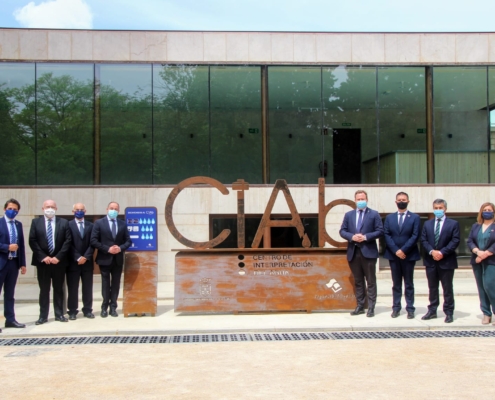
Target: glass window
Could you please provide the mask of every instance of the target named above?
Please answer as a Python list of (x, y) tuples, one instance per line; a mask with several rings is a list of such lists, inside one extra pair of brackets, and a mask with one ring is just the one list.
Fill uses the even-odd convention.
[(425, 67), (378, 67), (378, 74), (379, 137), (379, 152), (380, 156), (379, 163), (379, 169), (380, 183), (427, 183), (426, 168), (426, 139), (425, 76)]
[(268, 118), (269, 128), (269, 167), (270, 182), (274, 183), (278, 179), (284, 179), (290, 184), (316, 184), (319, 177), (324, 174), (322, 124), (321, 75), (321, 67), (307, 67), (275, 66), (268, 69), (269, 114)]
[(209, 176), (209, 123), (208, 66), (189, 66), (153, 65), (153, 86), (154, 172), (154, 183), (163, 184), (175, 184), (187, 178), (200, 175)]
[(495, 182), (495, 67), (489, 67), (488, 70), (489, 99), (488, 101), (489, 117), (490, 124), (489, 129), (489, 135), (490, 173), (490, 183)]
[(435, 67), (433, 70), (434, 124), (435, 170), (435, 183), (488, 183), (488, 134), (487, 91), (487, 67)]
[(97, 77), (99, 74), (100, 92), (100, 116), (101, 132), (96, 132), (100, 137), (101, 184), (134, 184), (139, 185), (152, 183), (152, 121), (151, 82), (152, 76), (151, 65), (97, 65)]
[(210, 110), (211, 176), (226, 185), (242, 178), (249, 183), (262, 183), (262, 144), (261, 121), (261, 69), (257, 66), (211, 66), (210, 71)]
[(376, 67), (349, 67), (341, 65), (336, 67), (327, 68), (323, 69), (323, 101), (324, 107), (323, 118), (325, 127), (328, 131), (328, 135), (324, 135), (324, 146), (325, 160), (328, 165), (327, 183), (345, 184), (360, 183), (376, 183), (378, 179), (376, 109)]
[(93, 184), (93, 131), (94, 99), (93, 80), (94, 72), (93, 65), (87, 64), (37, 64), (36, 98), (37, 102), (37, 183), (43, 185), (66, 185)]
[(27, 63), (0, 63), (0, 143), (0, 164), (2, 172), (0, 176), (0, 185), (31, 185), (36, 184), (35, 167), (35, 152), (36, 148), (35, 131), (35, 64)]

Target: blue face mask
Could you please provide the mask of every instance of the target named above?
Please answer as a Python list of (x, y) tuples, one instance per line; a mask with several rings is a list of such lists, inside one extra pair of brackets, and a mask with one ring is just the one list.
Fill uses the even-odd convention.
[(438, 210), (433, 210), (433, 212), (436, 218), (442, 218), (444, 215), (444, 210), (442, 210), (436, 209)]
[(113, 219), (117, 218), (118, 214), (118, 211), (116, 210), (109, 210), (108, 213), (109, 218)]
[(76, 211), (74, 214), (76, 218), (81, 219), (85, 216), (85, 212), (83, 211)]
[(490, 220), (494, 218), (494, 212), (490, 211), (483, 211), (482, 214), (482, 218), (485, 220)]
[(357, 201), (356, 204), (358, 208), (358, 209), (362, 209), (366, 208), (367, 204), (367, 201), (361, 200), (363, 201)]
[(18, 211), (17, 210), (7, 209), (6, 211), (5, 209), (5, 214), (9, 219), (13, 219), (18, 215)]

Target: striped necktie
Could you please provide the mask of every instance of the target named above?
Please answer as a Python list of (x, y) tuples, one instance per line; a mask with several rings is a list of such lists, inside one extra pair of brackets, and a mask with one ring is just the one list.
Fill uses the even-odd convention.
[[(14, 222), (12, 219), (10, 222), (9, 220), (10, 226), (10, 244), (17, 244), (17, 235), (15, 227)], [(15, 251), (10, 252), (10, 254), (11, 257), (15, 257), (17, 256), (17, 252)]]
[(52, 219), (48, 219), (47, 236), (47, 241), (48, 245), (49, 253), (52, 254), (54, 250), (53, 233), (52, 223)]
[(440, 231), (440, 225), (441, 219), (437, 219), (437, 221), (435, 231), (435, 249), (437, 246), (439, 241)]

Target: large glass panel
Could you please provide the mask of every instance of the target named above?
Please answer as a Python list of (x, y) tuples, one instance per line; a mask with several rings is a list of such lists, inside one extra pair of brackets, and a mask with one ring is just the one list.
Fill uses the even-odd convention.
[(101, 97), (101, 135), (100, 140), (101, 184), (152, 184), (152, 104), (151, 99), (152, 87), (151, 82), (152, 76), (151, 65), (96, 65), (99, 69)]
[(0, 143), (0, 165), (2, 173), (0, 175), (0, 185), (32, 185), (36, 183), (35, 168), (35, 64), (25, 63), (0, 63)]
[(425, 67), (378, 67), (378, 74), (379, 137), (380, 145), (379, 152), (380, 156), (379, 165), (379, 183), (427, 183), (426, 168), (426, 125), (425, 90)]
[(435, 168), (435, 183), (488, 183), (488, 126), (487, 103), (487, 67), (435, 67), (433, 71), (434, 124)]
[(257, 66), (211, 66), (210, 71), (210, 106), (211, 176), (223, 183), (231, 183), (239, 179), (243, 179), (250, 183), (262, 183), (262, 145), (261, 122), (261, 69)]
[(93, 184), (93, 127), (94, 99), (93, 84), (94, 68), (92, 64), (37, 64), (36, 96), (37, 100), (37, 183), (43, 185), (56, 185)]
[(268, 67), (269, 120), (270, 182), (274, 182), (278, 179), (285, 179), (290, 184), (316, 184), (319, 177), (323, 175), (322, 134), (321, 68), (317, 67), (282, 67)]
[(324, 145), (325, 159), (328, 165), (327, 183), (345, 184), (354, 183), (376, 183), (378, 175), (377, 168), (377, 145), (376, 122), (376, 67), (347, 67), (342, 65), (323, 69), (323, 98), (324, 110), (323, 115), (325, 128), (328, 128), (328, 135), (324, 135), (325, 139)]
[(488, 67), (489, 95), (488, 105), (489, 109), (489, 119), (490, 121), (489, 134), (490, 174), (490, 183), (495, 182), (495, 67)]
[(200, 175), (209, 176), (209, 127), (208, 70), (208, 66), (187, 66), (153, 65), (153, 94), (154, 98), (153, 109), (154, 149), (154, 184), (175, 184), (187, 178)]

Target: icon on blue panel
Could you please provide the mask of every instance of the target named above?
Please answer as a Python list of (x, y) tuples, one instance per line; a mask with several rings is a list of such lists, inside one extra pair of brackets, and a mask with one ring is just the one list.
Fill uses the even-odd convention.
[(149, 240), (149, 236), (147, 233), (145, 236), (146, 241), (147, 240)]
[(149, 236), (149, 239), (153, 240), (151, 239), (153, 239), (153, 235), (151, 233)]
[(147, 223), (150, 224), (151, 224), (151, 221), (148, 217)]
[(153, 228), (151, 225), (149, 228), (150, 233), (151, 232), (153, 232)]
[(142, 241), (143, 240), (145, 239), (145, 235), (143, 233), (141, 236)]
[(139, 220), (139, 224), (142, 224), (143, 223), (141, 217)]
[(153, 224), (155, 224), (155, 219), (153, 218), (151, 222)]
[(145, 231), (145, 227), (143, 225), (141, 228), (141, 232), (144, 232)]

